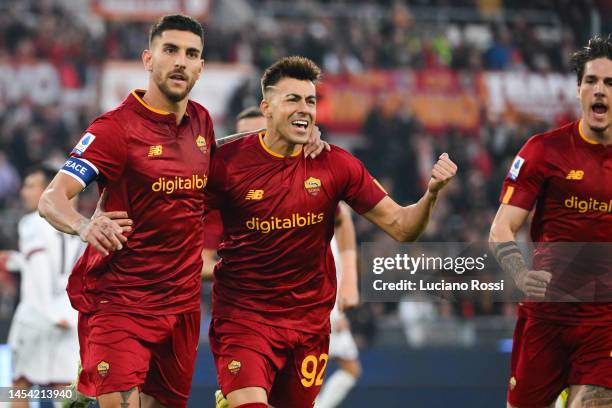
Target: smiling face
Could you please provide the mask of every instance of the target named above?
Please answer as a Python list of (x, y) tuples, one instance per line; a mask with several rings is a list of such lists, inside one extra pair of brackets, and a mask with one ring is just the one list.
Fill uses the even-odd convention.
[(611, 133), (612, 115), (610, 108), (610, 104), (612, 96), (612, 60), (605, 58), (598, 58), (589, 61), (585, 64), (584, 73), (578, 88), (578, 93), (582, 110), (582, 117), (588, 128), (592, 131), (598, 133)]
[(189, 31), (171, 29), (162, 32), (153, 38), (150, 50), (143, 51), (143, 62), (146, 68), (150, 71), (153, 82), (167, 99), (175, 103), (185, 99), (199, 78), (203, 67), (203, 62), (201, 58), (203, 47), (199, 36)]
[(265, 97), (261, 104), (261, 109), (267, 120), (268, 131), (279, 136), (292, 144), (305, 144), (312, 128), (316, 121), (316, 88), (312, 81), (306, 80), (300, 80), (288, 77), (284, 77), (273, 86), (266, 90)]

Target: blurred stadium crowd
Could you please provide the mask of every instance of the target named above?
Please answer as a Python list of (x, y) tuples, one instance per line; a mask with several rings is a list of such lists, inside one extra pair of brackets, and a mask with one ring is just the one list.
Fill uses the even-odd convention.
[[(388, 0), (334, 1), (330, 0), (268, 1), (243, 0), (237, 1), (213, 1), (205, 22), (205, 60), (209, 62), (238, 63), (253, 66), (255, 75), (235, 90), (226, 108), (226, 118), (259, 101), (257, 79), (260, 71), (281, 56), (296, 54), (307, 56), (322, 66), (325, 74), (347, 76), (382, 70), (424, 70), (449, 69), (460, 74), (499, 71), (567, 74), (570, 70), (569, 55), (595, 31), (612, 32), (612, 4), (605, 0)], [(24, 169), (44, 161), (59, 166), (91, 119), (102, 112), (95, 94), (100, 86), (100, 66), (109, 59), (137, 60), (147, 41), (149, 22), (106, 20), (90, 13), (87, 1), (37, 0), (5, 0), (0, 2), (0, 249), (16, 248), (16, 223), (22, 212), (18, 193)], [(514, 155), (528, 136), (575, 119), (577, 106), (562, 96), (548, 103), (565, 107), (548, 120), (511, 109), (492, 113), (485, 102), (478, 107), (479, 125), (468, 130), (451, 127), (433, 133), (405, 106), (390, 108), (381, 100), (373, 104), (356, 132), (323, 132), (333, 141), (350, 147), (398, 201), (409, 202), (419, 197), (429, 176), (426, 172), (434, 158), (445, 150), (461, 169), (439, 206), (424, 238), (430, 241), (486, 241), (502, 181)], [(27, 81), (27, 77), (14, 77), (10, 68), (44, 61), (54, 67), (65, 93), (62, 101), (45, 102), (45, 93), (33, 94), (14, 87), (14, 83)], [(403, 315), (469, 318), (475, 315), (512, 314), (512, 308), (486, 303), (399, 311)], [(374, 332), (373, 315), (398, 316), (396, 304), (371, 305), (358, 309), (352, 316), (355, 328), (370, 339)], [(358, 240), (386, 244), (388, 239), (361, 219), (357, 223)], [(7, 296), (14, 285), (9, 276), (0, 274), (0, 284)], [(80, 204), (91, 209), (95, 204), (95, 197)]]

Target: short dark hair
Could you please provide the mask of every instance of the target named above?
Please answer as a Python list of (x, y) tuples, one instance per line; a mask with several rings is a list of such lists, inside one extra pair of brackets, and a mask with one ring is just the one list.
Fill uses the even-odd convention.
[(41, 173), (44, 179), (45, 185), (48, 185), (57, 173), (57, 169), (54, 169), (47, 165), (41, 164), (39, 165), (35, 165), (27, 168), (24, 174), (24, 179), (29, 176), (34, 174)]
[(259, 107), (253, 106), (246, 108), (239, 113), (236, 117), (236, 121), (243, 120), (241, 119), (254, 118), (262, 117), (264, 116)]
[(607, 39), (598, 35), (591, 38), (586, 46), (571, 55), (571, 60), (573, 68), (577, 75), (577, 82), (580, 86), (583, 76), (586, 63), (592, 60), (600, 58), (606, 58), (612, 60), (612, 35), (608, 35)]
[(200, 37), (202, 44), (204, 43), (204, 33), (202, 25), (197, 21), (191, 17), (179, 14), (173, 15), (166, 15), (162, 17), (155, 23), (151, 26), (149, 36), (149, 44), (151, 44), (154, 38), (161, 35), (165, 30), (179, 30), (192, 32)]
[(262, 93), (265, 93), (266, 89), (277, 84), (281, 79), (286, 77), (301, 80), (309, 80), (316, 84), (321, 75), (321, 70), (316, 63), (309, 59), (301, 56), (290, 56), (279, 60), (265, 70), (261, 80)]

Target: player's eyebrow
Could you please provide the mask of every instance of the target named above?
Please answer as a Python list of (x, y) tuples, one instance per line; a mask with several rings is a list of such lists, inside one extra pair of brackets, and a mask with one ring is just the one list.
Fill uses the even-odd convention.
[[(289, 93), (285, 95), (285, 98), (289, 98), (293, 97), (294, 98), (301, 99), (302, 97), (302, 95), (295, 93)], [(317, 96), (315, 95), (308, 95), (303, 98), (307, 100), (313, 100), (314, 98), (315, 102), (317, 100)]]
[[(176, 44), (170, 42), (166, 42), (162, 44), (162, 47), (165, 48), (180, 49), (181, 47)], [(198, 48), (194, 47), (187, 47), (186, 51), (189, 53), (190, 52), (195, 52), (199, 53), (202, 51)]]

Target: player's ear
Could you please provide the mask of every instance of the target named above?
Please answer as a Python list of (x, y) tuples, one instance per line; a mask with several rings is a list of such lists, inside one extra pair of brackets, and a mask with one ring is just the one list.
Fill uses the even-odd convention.
[(147, 71), (151, 71), (153, 70), (152, 63), (152, 54), (151, 50), (147, 49), (145, 49), (142, 53), (141, 58), (144, 66)]
[(263, 114), (265, 118), (271, 118), (272, 116), (272, 112), (270, 108), (270, 104), (268, 100), (264, 98), (261, 102), (260, 105), (260, 109)]

